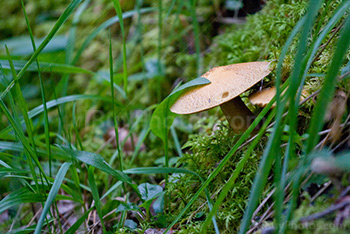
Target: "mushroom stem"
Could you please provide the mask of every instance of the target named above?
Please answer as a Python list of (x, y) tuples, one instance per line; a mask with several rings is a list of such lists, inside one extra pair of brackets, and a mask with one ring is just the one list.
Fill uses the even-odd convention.
[(240, 97), (237, 97), (233, 99), (220, 105), (221, 109), (226, 117), (231, 127), (235, 133), (241, 133), (245, 131), (255, 119), (255, 115), (247, 108), (245, 104), (241, 99)]

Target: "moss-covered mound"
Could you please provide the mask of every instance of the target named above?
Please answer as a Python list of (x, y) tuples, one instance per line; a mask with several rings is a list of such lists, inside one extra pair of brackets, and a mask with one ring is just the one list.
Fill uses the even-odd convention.
[[(306, 12), (308, 1), (292, 1), (270, 0), (260, 13), (248, 16), (245, 24), (232, 26), (226, 29), (225, 33), (217, 37), (214, 44), (205, 58), (205, 64), (208, 69), (215, 66), (262, 60), (277, 61), (285, 42), (296, 24)], [(184, 145), (184, 149), (189, 149), (188, 153), (180, 161), (184, 167), (194, 171), (206, 178), (230, 149), (237, 138), (225, 124), (215, 118), (207, 121), (202, 120), (208, 124), (201, 128), (202, 132), (191, 136), (188, 142)], [(222, 233), (235, 233), (239, 226), (245, 208), (252, 183), (264, 146), (265, 139), (263, 139), (255, 150), (248, 165), (241, 174), (232, 190), (223, 203), (216, 217)], [(314, 75), (307, 76), (306, 88), (310, 93), (320, 88), (323, 79), (321, 74), (325, 74), (329, 63), (332, 57), (336, 41), (331, 39), (336, 35), (332, 32), (324, 39), (326, 44), (318, 55), (309, 72)], [(180, 212), (200, 186), (200, 182), (191, 176), (183, 175), (177, 179), (172, 188), (175, 195), (173, 201)], [(238, 151), (231, 161), (209, 186), (214, 201), (229, 178), (244, 153), (244, 147), (242, 151)], [(193, 207), (189, 216), (183, 222), (186, 226), (188, 233), (196, 233), (200, 228), (202, 218), (199, 214), (207, 208), (203, 205), (206, 201), (204, 195)], [(325, 2), (320, 12), (313, 30), (317, 34), (325, 26), (336, 9), (342, 1), (329, 1)], [(298, 40), (294, 40), (283, 65), (283, 79), (287, 78), (293, 65), (293, 58)], [(309, 102), (304, 108), (303, 118), (308, 118), (314, 102)], [(267, 78), (263, 86), (270, 86), (274, 81), (274, 73)], [(309, 232), (307, 228), (296, 228), (296, 230)], [(219, 126), (215, 128), (214, 123)]]

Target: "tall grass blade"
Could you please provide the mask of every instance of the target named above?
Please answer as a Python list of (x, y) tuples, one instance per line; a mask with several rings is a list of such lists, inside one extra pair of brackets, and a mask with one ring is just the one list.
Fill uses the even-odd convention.
[(177, 135), (176, 130), (173, 124), (170, 128), (170, 130), (175, 146), (175, 148), (177, 152), (179, 157), (183, 157), (183, 155), (181, 147), (178, 136)]
[(121, 30), (123, 47), (123, 81), (125, 95), (128, 96), (127, 84), (128, 80), (127, 64), (126, 47), (126, 37), (124, 27), (123, 17), (122, 10), (120, 5), (119, 0), (112, 0), (114, 5), (115, 10), (119, 19), (119, 22)]
[[(44, 109), (44, 123), (45, 137), (46, 149), (48, 153), (49, 157), (49, 175), (51, 178), (52, 174), (52, 157), (50, 145), (49, 129), (48, 112), (46, 104), (46, 97), (45, 93), (44, 84), (41, 76), (40, 67), (38, 59), (36, 59), (36, 63), (38, 70), (38, 74), (40, 83), (40, 87), (42, 96), (42, 100)], [(32, 44), (33, 49), (34, 53), (36, 51), (36, 47), (34, 38), (27, 14), (25, 8), (23, 0), (21, 0), (22, 9), (24, 14), (27, 26)], [(25, 109), (25, 118), (30, 119), (27, 113), (27, 109)]]
[(139, 135), (139, 139), (136, 144), (135, 147), (134, 151), (131, 157), (128, 168), (130, 168), (134, 160), (136, 159), (137, 155), (138, 155), (143, 143), (148, 135), (150, 131), (150, 129), (148, 125), (144, 127)]
[[(35, 183), (39, 193), (38, 180), (32, 160), (32, 158), (41, 169), (40, 163), (36, 154), (35, 145), (32, 130), (32, 123), (28, 116), (27, 105), (24, 99), (19, 83), (17, 82), (17, 78), (9, 52), (7, 46), (5, 46), (9, 61), (14, 82), (16, 80), (15, 87), (15, 91), (14, 93), (19, 105), (16, 105), (17, 108), (19, 108), (23, 116), (27, 131), (29, 138), (29, 142), (24, 135), (22, 128), (18, 126), (16, 134), (17, 136), (22, 142), (26, 148), (28, 154), (27, 161), (29, 165)], [(2, 108), (4, 113), (12, 125), (13, 126), (19, 124), (14, 120), (19, 118), (18, 117), (14, 119), (9, 112), (2, 100), (1, 99)], [(13, 112), (16, 117), (16, 108)], [(40, 173), (44, 174), (42, 169)], [(34, 148), (34, 150), (32, 149), (31, 144)]]
[(163, 5), (162, 0), (158, 0), (158, 36), (157, 55), (157, 67), (158, 71), (157, 80), (157, 97), (158, 103), (161, 99), (161, 87), (162, 69), (161, 63), (162, 61), (161, 55), (162, 47), (162, 38), (163, 24), (163, 20), (162, 16), (163, 12)]
[(54, 183), (51, 188), (40, 217), (35, 230), (34, 234), (38, 234), (41, 233), (42, 228), (44, 220), (45, 219), (51, 205), (53, 203), (65, 176), (71, 164), (66, 162), (67, 163), (63, 163), (56, 176)]
[(201, 63), (200, 44), (200, 36), (199, 25), (196, 13), (196, 4), (197, 0), (191, 0), (190, 3), (190, 9), (193, 27), (194, 35), (195, 49), (196, 53), (197, 65), (197, 76), (200, 76), (202, 71), (201, 70)]
[[(76, 102), (73, 103), (72, 113), (72, 117), (73, 127), (76, 137), (77, 143), (79, 146), (81, 151), (84, 151), (84, 149), (78, 128), (76, 118)], [(78, 147), (77, 145), (76, 147)]]
[(94, 205), (93, 207), (92, 207), (85, 212), (65, 233), (66, 234), (72, 234), (77, 233), (77, 231), (79, 228), (88, 217), (90, 213), (95, 207)]
[(94, 176), (94, 167), (90, 166), (88, 170), (88, 179), (92, 194), (98, 216), (99, 216), (101, 225), (102, 225), (103, 231), (105, 234), (106, 230), (105, 225), (104, 225), (102, 212), (101, 203), (96, 184)]
[[(87, 1), (83, 2), (74, 14), (72, 24), (70, 28), (69, 28), (67, 45), (65, 49), (65, 63), (68, 64), (72, 64), (73, 54), (75, 43), (75, 37), (77, 25), (79, 22), (81, 14), (82, 14), (87, 7), (90, 1), (91, 0), (85, 0)], [(60, 90), (60, 94), (61, 96), (65, 96), (67, 95), (69, 79), (69, 74), (65, 73), (63, 77), (61, 78), (59, 84), (56, 86), (60, 87), (57, 89)], [(61, 116), (65, 116), (65, 106), (63, 103), (60, 107)], [(64, 128), (62, 119), (59, 123), (59, 135), (61, 132), (62, 128)]]
[(118, 154), (119, 164), (119, 168), (122, 172), (123, 170), (123, 158), (121, 152), (119, 141), (119, 132), (118, 127), (117, 116), (115, 107), (114, 102), (114, 90), (113, 83), (114, 85), (113, 73), (114, 75), (113, 68), (113, 58), (112, 49), (111, 32), (109, 35), (109, 59), (110, 77), (111, 95), (112, 107), (113, 105), (112, 111), (113, 115), (113, 119), (115, 134), (116, 141), (117, 147), (116, 149)]
[[(80, 74), (85, 74), (96, 75), (95, 73), (90, 71), (83, 68), (65, 64), (61, 64), (48, 62), (39, 62), (40, 70), (42, 72), (54, 72), (59, 73)], [(28, 61), (24, 60), (13, 60), (14, 69), (17, 71), (17, 70), (21, 70), (22, 68)], [(4, 69), (11, 69), (8, 60), (0, 60), (0, 64), (3, 68)], [(39, 71), (37, 65), (32, 64), (28, 66), (27, 71)]]
[(18, 190), (11, 193), (4, 198), (0, 201), (0, 213), (2, 213), (6, 210), (14, 206), (25, 203), (42, 202), (46, 201), (45, 200), (45, 196), (43, 194), (35, 193), (34, 193), (27, 188), (22, 188)]

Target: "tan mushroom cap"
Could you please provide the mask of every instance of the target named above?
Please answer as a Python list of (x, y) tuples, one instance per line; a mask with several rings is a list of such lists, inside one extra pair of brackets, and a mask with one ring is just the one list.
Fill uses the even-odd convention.
[[(259, 107), (264, 107), (272, 100), (276, 93), (276, 86), (268, 88), (262, 90), (255, 93), (250, 96), (249, 97), (250, 102), (254, 105), (261, 106)], [(275, 103), (272, 105), (275, 106)]]
[(215, 67), (207, 72), (201, 77), (207, 78), (211, 83), (191, 90), (183, 94), (173, 105), (170, 109), (173, 112), (179, 114), (190, 114), (200, 112), (220, 105), (227, 102), (243, 93), (260, 81), (272, 71), (269, 67), (270, 62), (265, 61), (261, 62), (252, 62), (228, 65), (226, 66)]
[[(265, 107), (273, 98), (276, 94), (276, 87), (274, 86), (272, 87), (263, 89), (262, 91), (259, 91), (249, 96), (249, 99), (252, 104), (255, 105), (262, 107)], [(308, 92), (306, 90), (302, 90), (302, 95), (301, 93), (300, 101), (302, 101), (308, 96)], [(275, 103), (271, 106), (274, 107), (276, 106), (276, 103)]]

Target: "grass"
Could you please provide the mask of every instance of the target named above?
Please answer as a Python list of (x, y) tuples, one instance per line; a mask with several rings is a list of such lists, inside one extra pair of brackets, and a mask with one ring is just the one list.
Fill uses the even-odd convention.
[[(294, 220), (303, 184), (310, 173), (311, 158), (319, 149), (320, 133), (325, 125), (325, 117), (336, 89), (347, 89), (339, 80), (340, 69), (348, 67), (350, 27), (348, 12), (350, 1), (342, 1), (333, 10), (330, 2), (326, 0), (327, 12), (322, 10), (323, 2), (312, 0), (277, 52), (266, 55), (277, 64), (273, 76), (278, 94), (259, 114), (247, 130), (233, 139), (230, 149), (214, 166), (202, 165), (206, 170), (191, 167), (181, 161), (190, 153), (184, 146), (194, 124), (192, 117), (179, 118), (168, 109), (186, 89), (208, 84), (208, 80), (200, 77), (208, 56), (203, 49), (206, 45), (204, 32), (210, 31), (211, 16), (204, 18), (213, 6), (199, 1), (155, 1), (147, 4), (141, 0), (127, 2), (116, 0), (98, 6), (100, 2), (72, 0), (51, 23), (51, 28), (39, 45), (35, 37), (36, 21), (32, 21), (25, 1), (21, 0), (19, 7), (24, 13), (18, 18), (27, 25), (26, 35), (32, 46), (32, 53), (28, 56), (19, 56), (5, 45), (0, 59), (0, 117), (2, 121), (0, 132), (0, 216), (6, 213), (8, 217), (0, 227), (1, 231), (12, 233), (28, 232), (71, 233), (96, 230), (118, 233), (143, 233), (149, 228), (162, 228), (163, 233), (173, 229), (183, 233), (227, 233), (233, 230), (243, 234), (255, 229), (252, 221), (256, 216), (257, 208), (269, 191), (275, 191), (267, 204), (273, 207), (273, 221), (275, 233), (285, 233), (293, 229), (288, 224)], [(240, 209), (243, 215), (240, 225), (227, 231), (220, 215), (224, 208), (236, 203), (230, 200), (232, 192), (246, 169), (253, 154), (258, 155), (259, 161), (248, 199)], [(334, 48), (324, 74), (319, 74), (320, 90), (315, 104), (307, 115), (309, 122), (301, 122), (300, 111), (303, 107), (300, 103), (303, 87), (310, 84), (309, 76), (315, 72), (318, 62), (323, 61), (327, 46)], [(63, 32), (68, 33), (65, 51), (47, 53), (43, 50)], [(106, 6), (106, 15), (100, 19), (89, 12), (94, 6), (97, 11), (99, 6)], [(175, 79), (180, 76), (197, 78), (183, 84)], [(230, 162), (240, 151), (243, 155), (231, 169)], [(188, 196), (180, 196), (176, 186), (185, 186)], [(84, 34), (79, 25), (96, 20), (88, 24), (89, 30)], [(64, 201), (72, 205), (71, 213), (64, 211)], [(251, 134), (257, 126), (261, 126), (258, 134), (253, 139)], [(114, 136), (104, 139), (109, 128), (113, 129)], [(218, 175), (225, 175), (226, 180), (217, 185)], [(181, 67), (181, 60), (186, 61), (190, 70)], [(210, 148), (203, 150), (219, 157)], [(344, 163), (343, 170), (349, 171), (348, 165)], [(338, 161), (347, 159), (346, 153)], [(263, 152), (258, 151), (259, 146), (263, 146)], [(301, 124), (307, 130), (300, 130)], [(35, 93), (30, 97), (31, 89)]]

